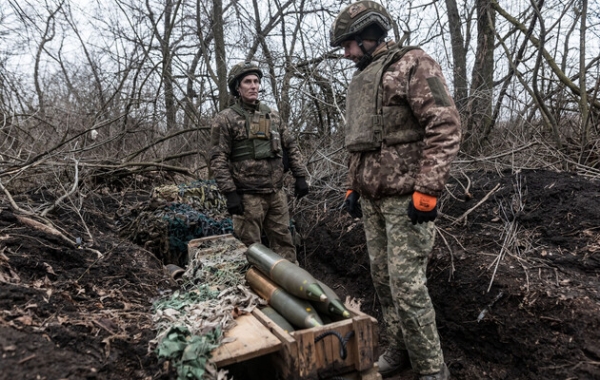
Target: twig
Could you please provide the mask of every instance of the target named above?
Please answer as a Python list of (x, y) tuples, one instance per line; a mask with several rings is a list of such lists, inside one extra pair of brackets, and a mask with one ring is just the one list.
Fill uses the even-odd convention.
[(35, 358), (36, 356), (36, 354), (32, 354), (34, 355), (31, 355), (19, 361), (18, 364), (22, 364), (30, 360)]
[(503, 294), (503, 293), (501, 290), (494, 299), (482, 310), (478, 316), (477, 321), (478, 322), (479, 322), (484, 318), (487, 313), (500, 298), (502, 298)]
[(436, 231), (443, 240), (450, 253), (451, 261), (451, 269), (448, 280), (449, 281), (451, 280), (453, 275), (455, 271), (454, 262), (454, 257), (453, 252), (448, 242), (441, 232), (441, 230), (439, 227), (435, 226)]
[(499, 182), (488, 194), (473, 207), (468, 210), (453, 222), (450, 224), (453, 225), (464, 219), (473, 211), (486, 201), (500, 186)]
[(5, 194), (14, 210), (18, 211), (20, 213), (31, 216), (36, 215), (31, 211), (25, 210), (21, 208), (17, 205), (9, 191), (3, 185), (1, 179), (0, 182), (0, 188)]
[(53, 204), (41, 213), (41, 217), (46, 217), (47, 214), (51, 211), (55, 209), (63, 200), (71, 195), (77, 190), (79, 182), (78, 160), (72, 159), (75, 163), (75, 173), (74, 178), (73, 185), (70, 191), (64, 194), (53, 202)]

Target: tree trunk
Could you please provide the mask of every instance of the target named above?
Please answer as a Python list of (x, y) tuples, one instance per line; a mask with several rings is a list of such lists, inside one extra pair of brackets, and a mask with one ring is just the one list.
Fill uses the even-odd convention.
[(446, 0), (446, 4), (448, 12), (449, 28), (451, 39), (451, 44), (453, 56), (453, 62), (454, 66), (453, 70), (454, 92), (453, 96), (456, 104), (459, 111), (464, 112), (467, 101), (468, 93), (468, 87), (466, 61), (466, 56), (467, 52), (465, 48), (464, 40), (461, 29), (461, 21), (457, 5), (456, 0)]
[(493, 72), (494, 68), (494, 32), (495, 14), (491, 7), (490, 0), (477, 0), (477, 23), (478, 27), (477, 48), (472, 75), (472, 80), (468, 110), (467, 115), (467, 130), (465, 136), (465, 148), (472, 152), (477, 149), (490, 133), (492, 129)]
[(223, 110), (228, 106), (229, 94), (228, 95), (226, 56), (223, 25), (223, 4), (222, 0), (213, 0), (213, 8), (212, 25), (214, 38), (215, 52), (215, 58), (217, 66), (217, 74), (218, 80), (217, 84), (219, 93), (219, 110)]

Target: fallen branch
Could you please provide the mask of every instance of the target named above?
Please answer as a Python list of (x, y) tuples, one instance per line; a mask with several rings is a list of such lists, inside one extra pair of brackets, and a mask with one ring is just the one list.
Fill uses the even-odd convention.
[(15, 210), (23, 214), (33, 216), (31, 215), (36, 215), (31, 211), (25, 210), (21, 208), (17, 205), (9, 191), (8, 191), (2, 183), (1, 179), (0, 182), (0, 190), (2, 190), (8, 198), (9, 202), (13, 208)]
[(98, 257), (98, 259), (102, 259), (103, 255), (100, 251), (90, 248), (86, 248), (77, 243), (66, 236), (58, 230), (52, 226), (42, 223), (30, 218), (23, 216), (15, 215), (16, 219), (23, 224), (31, 227), (46, 233), (60, 238), (66, 242), (70, 244), (71, 247), (80, 249), (84, 249), (91, 252), (95, 253)]
[(453, 225), (459, 222), (467, 217), (470, 213), (476, 209), (488, 199), (500, 186), (499, 182), (488, 194), (473, 207), (468, 210), (453, 222), (450, 224)]
[(24, 216), (15, 215), (16, 219), (23, 224), (41, 231), (51, 235), (59, 237), (70, 244), (71, 246), (76, 247), (76, 243), (72, 240), (53, 227)]

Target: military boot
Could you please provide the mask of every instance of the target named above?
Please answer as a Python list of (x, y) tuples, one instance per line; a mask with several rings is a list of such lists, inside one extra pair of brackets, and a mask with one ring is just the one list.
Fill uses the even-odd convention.
[(450, 373), (445, 363), (443, 363), (439, 372), (435, 374), (425, 375), (421, 375), (419, 376), (419, 380), (446, 380), (450, 379)]
[(378, 361), (379, 373), (384, 377), (389, 376), (411, 367), (408, 351), (399, 349), (395, 347), (390, 346), (386, 350), (379, 358)]

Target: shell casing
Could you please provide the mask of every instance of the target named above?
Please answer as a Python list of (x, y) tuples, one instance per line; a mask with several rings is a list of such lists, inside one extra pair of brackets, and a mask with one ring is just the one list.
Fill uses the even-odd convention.
[(308, 300), (319, 302), (326, 302), (327, 296), (314, 277), (307, 271), (293, 263), (285, 259), (267, 247), (260, 243), (253, 243), (248, 249), (246, 253), (248, 261), (252, 264), (262, 273), (289, 293), (297, 297)]
[(284, 318), (296, 327), (305, 328), (310, 328), (324, 325), (313, 306), (307, 301), (299, 298), (287, 292), (255, 268), (250, 268), (246, 274), (246, 279), (254, 291), (268, 302), (270, 306), (283, 316)]

